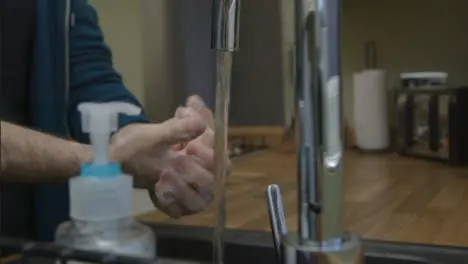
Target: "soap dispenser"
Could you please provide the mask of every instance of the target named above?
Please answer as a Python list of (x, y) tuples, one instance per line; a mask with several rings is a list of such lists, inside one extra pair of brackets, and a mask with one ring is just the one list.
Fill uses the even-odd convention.
[(154, 259), (156, 252), (155, 237), (153, 231), (148, 227), (134, 220), (132, 213), (132, 196), (133, 182), (131, 176), (123, 174), (118, 163), (114, 163), (108, 160), (110, 134), (118, 129), (118, 114), (137, 115), (142, 111), (137, 107), (127, 103), (112, 102), (108, 103), (83, 103), (77, 106), (82, 116), (82, 131), (89, 134), (93, 152), (92, 164), (82, 164), (80, 175), (69, 180), (70, 198), (70, 216), (71, 220), (60, 225), (56, 231), (55, 240), (57, 244), (77, 249), (97, 251), (115, 254), (149, 259)]

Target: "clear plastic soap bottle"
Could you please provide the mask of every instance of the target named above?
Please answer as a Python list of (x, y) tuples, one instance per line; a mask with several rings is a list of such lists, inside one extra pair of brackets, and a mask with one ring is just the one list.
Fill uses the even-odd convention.
[(70, 215), (71, 221), (61, 224), (56, 231), (55, 240), (57, 244), (71, 247), (77, 249), (99, 251), (143, 258), (154, 259), (156, 254), (155, 236), (150, 228), (134, 220), (132, 213), (132, 194), (133, 182), (131, 177), (122, 173), (118, 163), (109, 162), (108, 157), (109, 138), (111, 133), (117, 130), (118, 114), (137, 115), (141, 110), (133, 104), (113, 102), (109, 103), (83, 103), (78, 107), (82, 115), (82, 121), (83, 131), (90, 134), (90, 138), (93, 149), (93, 160), (91, 164), (83, 164), (80, 175), (69, 180), (70, 198)]

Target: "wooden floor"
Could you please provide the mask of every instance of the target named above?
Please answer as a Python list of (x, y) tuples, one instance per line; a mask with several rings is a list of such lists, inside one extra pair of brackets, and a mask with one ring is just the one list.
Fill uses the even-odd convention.
[[(394, 154), (362, 154), (349, 150), (345, 156), (344, 168), (345, 174), (345, 229), (371, 239), (463, 246), (468, 246), (468, 170), (452, 168), (439, 163), (428, 162), (409, 158), (401, 158)], [(297, 221), (296, 206), (296, 162), (294, 153), (290, 151), (276, 151), (248, 157), (242, 157), (234, 161), (232, 173), (229, 179), (227, 191), (228, 226), (234, 228), (269, 230), (269, 225), (264, 192), (268, 184), (275, 183), (281, 185), (289, 230), (295, 230)], [(151, 213), (141, 216), (142, 220), (194, 225), (210, 226), (214, 221), (212, 209), (204, 213), (176, 220), (170, 219), (158, 212)]]

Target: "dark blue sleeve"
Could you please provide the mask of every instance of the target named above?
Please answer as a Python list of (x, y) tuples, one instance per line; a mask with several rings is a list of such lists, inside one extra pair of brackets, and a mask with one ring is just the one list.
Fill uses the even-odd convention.
[[(142, 107), (137, 100), (127, 89), (123, 84), (121, 76), (114, 70), (112, 62), (112, 55), (110, 50), (105, 43), (102, 32), (98, 24), (98, 17), (96, 12), (92, 6), (88, 4), (88, 1), (82, 0), (78, 1), (73, 1), (74, 22), (70, 31), (70, 78), (69, 107), (68, 111), (69, 115), (71, 134), (78, 141), (85, 142), (88, 137), (81, 132), (81, 124), (80, 115), (77, 109), (78, 104), (84, 102), (108, 102), (113, 101), (128, 102)], [(121, 115), (119, 121), (120, 127), (137, 122), (148, 122), (144, 116), (125, 116)]]

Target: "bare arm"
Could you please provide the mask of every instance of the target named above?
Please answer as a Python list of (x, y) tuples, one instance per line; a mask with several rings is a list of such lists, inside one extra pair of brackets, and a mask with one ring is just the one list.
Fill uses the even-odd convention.
[(62, 139), (2, 121), (0, 121), (1, 127), (0, 133), (1, 137), (0, 145), (1, 149), (1, 159), (0, 180), (5, 181), (26, 181), (30, 182), (49, 181), (63, 181), (79, 173), (80, 164), (91, 160), (91, 151), (89, 146), (75, 142)]

